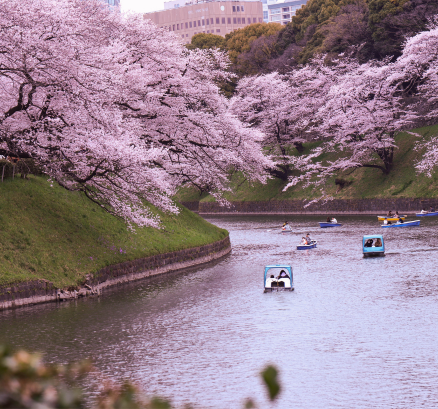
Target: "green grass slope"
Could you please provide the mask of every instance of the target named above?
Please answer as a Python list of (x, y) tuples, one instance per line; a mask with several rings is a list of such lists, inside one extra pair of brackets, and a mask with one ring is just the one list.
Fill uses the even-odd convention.
[[(369, 168), (360, 168), (339, 174), (329, 179), (325, 185), (316, 189), (309, 187), (305, 188), (300, 184), (283, 192), (286, 183), (278, 179), (270, 179), (266, 185), (258, 184), (251, 186), (239, 175), (234, 177), (232, 183), (235, 193), (225, 195), (229, 201), (259, 201), (305, 199), (313, 199), (321, 196), (323, 190), (325, 195), (340, 199), (379, 198), (395, 198), (399, 197), (418, 198), (425, 198), (438, 197), (438, 174), (434, 174), (431, 178), (416, 172), (415, 165), (421, 158), (424, 151), (414, 149), (415, 145), (420, 139), (409, 133), (400, 133), (396, 138), (397, 148), (395, 152), (393, 168), (387, 176), (377, 169)], [(201, 196), (193, 189), (182, 189), (177, 196), (179, 201), (214, 201), (214, 198), (205, 194)], [(415, 132), (422, 135), (425, 140), (438, 134), (438, 124), (413, 130)], [(339, 191), (335, 182), (335, 178), (341, 178), (351, 183)], [(337, 157), (327, 157), (327, 159), (334, 159)]]
[(163, 229), (140, 228), (133, 234), (122, 221), (108, 214), (85, 198), (82, 194), (69, 192), (58, 186), (51, 187), (46, 178), (30, 176), (28, 180), (18, 178), (5, 180), (0, 186), (0, 284), (9, 284), (38, 279), (47, 279), (60, 288), (77, 285), (83, 281), (86, 274), (96, 272), (105, 266), (167, 252), (199, 246), (217, 241), (227, 236), (227, 231), (217, 228), (183, 207), (178, 215), (161, 214)]

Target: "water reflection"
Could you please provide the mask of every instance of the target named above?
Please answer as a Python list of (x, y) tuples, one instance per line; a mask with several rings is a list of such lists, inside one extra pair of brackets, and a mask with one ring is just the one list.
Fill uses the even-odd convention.
[[(288, 217), (294, 233), (283, 236), (275, 227), (284, 222), (283, 217), (215, 217), (208, 220), (231, 231), (233, 251), (229, 257), (213, 265), (127, 287), (107, 294), (101, 300), (91, 299), (57, 305), (38, 306), (0, 313), (0, 339), (14, 345), (44, 351), (49, 362), (65, 362), (91, 356), (99, 370), (108, 377), (134, 379), (148, 392), (170, 397), (180, 405), (190, 402), (209, 408), (239, 408), (246, 397), (251, 396), (268, 408), (258, 374), (265, 364), (274, 363), (279, 367), (284, 388), (278, 408), (432, 408), (438, 406), (438, 345), (436, 341), (438, 317), (438, 276), (436, 269), (438, 219), (421, 220), (421, 227), (384, 230), (387, 257), (362, 259), (361, 235), (382, 233), (375, 217), (338, 217), (343, 226), (331, 229), (320, 229), (317, 222), (325, 219), (314, 217)], [(263, 266), (274, 263), (287, 263), (293, 265), (295, 292), (263, 293)], [(306, 232), (318, 240), (318, 248), (305, 251), (295, 250), (297, 244)]]

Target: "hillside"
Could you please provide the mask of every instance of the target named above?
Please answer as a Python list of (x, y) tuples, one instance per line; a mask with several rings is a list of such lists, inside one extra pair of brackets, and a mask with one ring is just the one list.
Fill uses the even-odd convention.
[[(416, 173), (414, 165), (421, 157), (423, 151), (415, 149), (416, 138), (411, 134), (407, 133), (401, 133), (395, 138), (398, 148), (395, 153), (393, 169), (388, 175), (384, 175), (380, 170), (371, 168), (361, 168), (340, 174), (328, 180), (322, 188), (315, 189), (311, 187), (304, 188), (300, 184), (283, 192), (286, 183), (279, 179), (270, 179), (266, 185), (257, 184), (251, 187), (238, 175), (232, 180), (236, 193), (225, 195), (229, 201), (261, 201), (274, 200), (313, 199), (321, 196), (322, 189), (326, 195), (339, 199), (388, 198), (406, 197), (411, 198), (423, 198), (438, 197), (438, 175), (434, 174), (431, 178)], [(213, 197), (206, 195), (201, 196), (193, 189), (182, 189), (178, 196), (180, 201), (214, 201)], [(420, 134), (426, 139), (438, 133), (438, 125), (418, 128), (413, 131)], [(339, 185), (335, 185), (335, 179), (342, 179), (351, 184), (339, 190)]]
[(227, 232), (212, 225), (193, 213), (182, 207), (179, 215), (160, 214), (163, 224), (163, 229), (141, 228), (134, 233), (130, 232), (122, 221), (106, 213), (102, 209), (85, 198), (82, 194), (69, 192), (54, 184), (52, 188), (44, 177), (29, 176), (28, 180), (18, 178), (5, 180), (0, 186), (0, 284), (7, 284), (39, 279), (49, 280), (57, 287), (63, 288), (81, 283), (87, 274), (96, 272), (105, 266), (167, 252), (204, 245), (221, 239), (227, 236)]

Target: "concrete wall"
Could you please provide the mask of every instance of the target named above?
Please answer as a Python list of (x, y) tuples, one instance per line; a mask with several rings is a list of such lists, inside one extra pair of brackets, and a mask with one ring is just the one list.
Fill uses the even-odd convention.
[(58, 289), (51, 283), (45, 280), (38, 280), (7, 286), (0, 286), (0, 309), (4, 309), (46, 302), (59, 301), (93, 295), (100, 295), (104, 289), (125, 283), (156, 276), (162, 274), (175, 271), (209, 262), (224, 256), (231, 251), (230, 238), (226, 237), (225, 239), (203, 246), (158, 255), (106, 267), (102, 269), (92, 276), (89, 276), (83, 286), (69, 289)]
[(438, 209), (438, 198), (428, 199), (398, 198), (391, 199), (385, 198), (383, 199), (335, 199), (330, 201), (313, 203), (307, 207), (304, 207), (309, 201), (297, 200), (265, 201), (231, 202), (231, 207), (221, 207), (217, 202), (182, 202), (182, 204), (191, 210), (204, 214), (328, 214), (332, 215), (337, 214), (370, 214), (385, 213), (389, 210), (393, 211), (397, 210), (402, 213), (415, 213), (426, 207), (427, 211), (431, 205)]

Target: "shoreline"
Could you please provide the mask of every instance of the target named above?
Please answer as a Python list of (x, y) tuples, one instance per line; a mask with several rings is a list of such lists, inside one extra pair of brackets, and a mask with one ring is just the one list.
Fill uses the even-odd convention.
[(166, 274), (184, 270), (191, 267), (198, 266), (217, 260), (231, 253), (231, 245), (229, 235), (226, 238), (203, 246), (166, 253), (102, 268), (94, 276), (88, 275), (84, 284), (75, 288), (65, 289), (56, 288), (52, 283), (46, 280), (37, 280), (19, 283), (19, 284), (0, 287), (0, 310), (10, 309), (51, 302), (57, 302), (91, 296), (101, 296), (105, 289)]
[(180, 203), (192, 211), (202, 215), (303, 215), (327, 215), (331, 216), (338, 215), (385, 215), (390, 210), (394, 212), (397, 211), (401, 214), (414, 215), (424, 209), (429, 209), (432, 205), (436, 210), (438, 207), (438, 198), (376, 198), (374, 199), (337, 199), (315, 202), (311, 202), (304, 200), (280, 200), (258, 201), (231, 201), (229, 207), (220, 206), (217, 202), (181, 201)]

